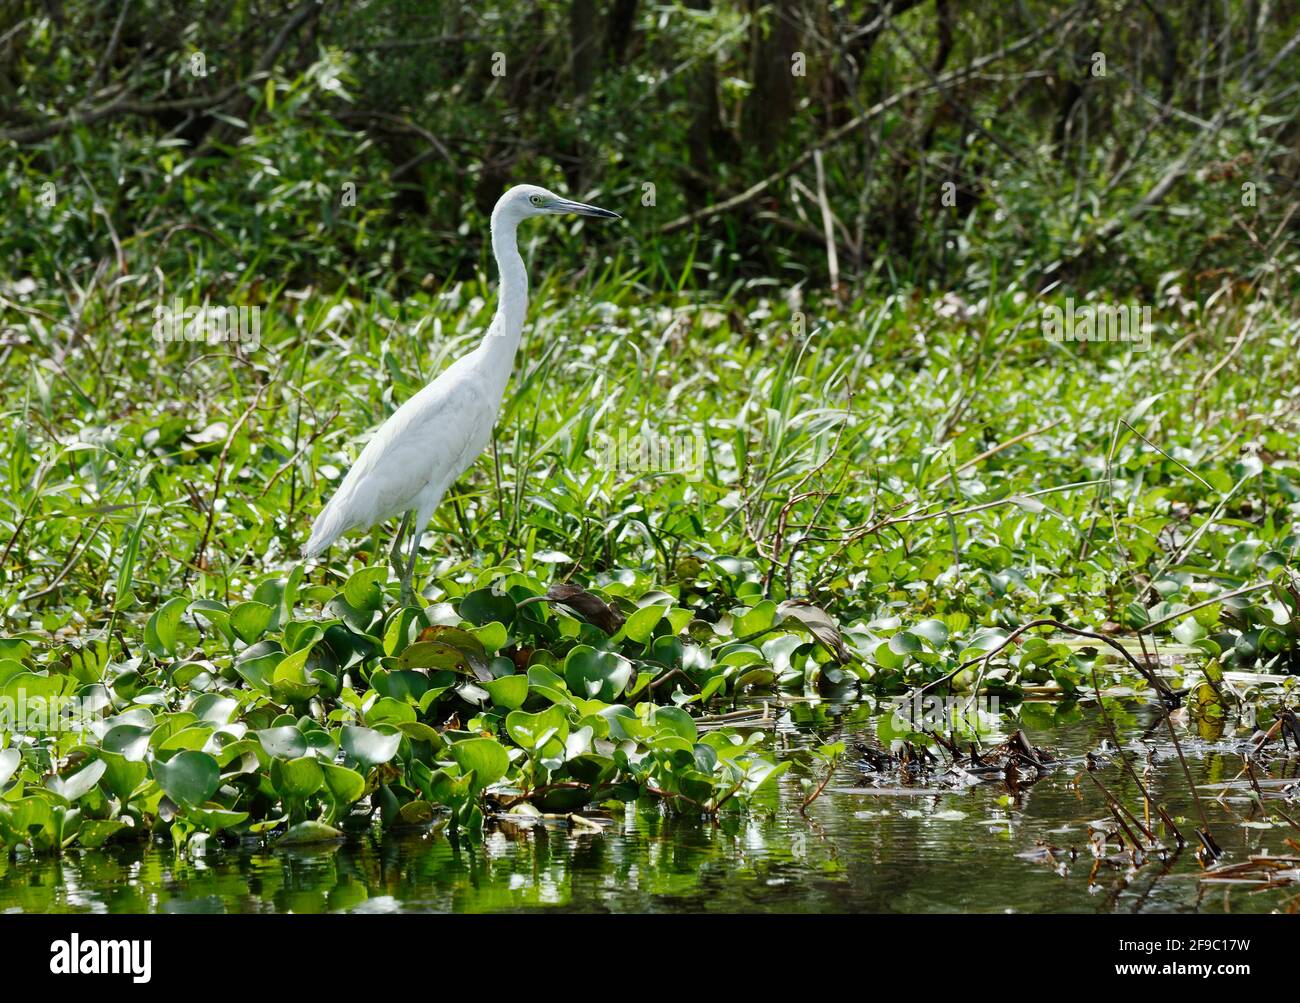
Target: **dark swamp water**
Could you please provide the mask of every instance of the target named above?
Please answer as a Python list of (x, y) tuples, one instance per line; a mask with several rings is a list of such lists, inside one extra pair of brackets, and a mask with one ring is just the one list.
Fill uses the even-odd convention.
[[(946, 791), (923, 777), (908, 781), (872, 773), (855, 743), (876, 743), (878, 718), (868, 707), (823, 703), (781, 707), (764, 728), (781, 755), (794, 755), (805, 744), (844, 739), (849, 751), (806, 819), (799, 814), (804, 778), (820, 779), (816, 768), (801, 761), (780, 779), (781, 787), (747, 811), (725, 814), (716, 822), (669, 815), (650, 802), (591, 813), (600, 830), (559, 821), (495, 822), (480, 846), (450, 840), (441, 831), (365, 832), (340, 844), (305, 850), (210, 846), (202, 855), (178, 857), (163, 843), (121, 845), (97, 851), (72, 851), (60, 860), (22, 856), (0, 860), (0, 912), (481, 912), (530, 910), (708, 912), (1257, 912), (1296, 909), (1300, 884), (1261, 890), (1258, 882), (1207, 883), (1192, 846), (1135, 867), (1113, 840), (1100, 864), (1089, 848), (1090, 823), (1110, 818), (1105, 798), (1080, 769), (1086, 752), (1102, 753), (1097, 779), (1139, 816), (1143, 810), (1133, 782), (1105, 754), (1106, 728), (1096, 708), (1040, 704), (1016, 723), (1003, 718), (997, 740), (1019, 724), (1032, 743), (1050, 751), (1061, 765), (1013, 793), (1001, 779)], [(1232, 790), (1202, 789), (1202, 802), (1227, 864), (1261, 852), (1300, 857), (1284, 840), (1300, 836), (1279, 814), (1299, 818), (1300, 759), (1276, 755), (1257, 776), (1267, 796), (1261, 806), (1239, 782)], [(1190, 839), (1199, 819), (1176, 756), (1153, 707), (1107, 701), (1122, 743), (1138, 753), (1145, 780)], [(1239, 776), (1247, 728), (1208, 740), (1183, 726), (1179, 736), (1197, 785), (1224, 784)], [(1048, 860), (1043, 843), (1061, 850)]]

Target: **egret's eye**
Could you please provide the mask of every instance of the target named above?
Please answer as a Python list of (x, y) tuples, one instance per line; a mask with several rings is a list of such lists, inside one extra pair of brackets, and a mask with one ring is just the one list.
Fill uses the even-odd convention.
[(531, 202), (535, 205), (541, 206), (542, 202), (542, 199), (540, 195), (533, 195), (531, 198)]

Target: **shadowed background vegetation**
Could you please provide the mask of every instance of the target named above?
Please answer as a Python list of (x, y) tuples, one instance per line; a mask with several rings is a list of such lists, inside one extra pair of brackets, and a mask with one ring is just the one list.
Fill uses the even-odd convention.
[[(485, 267), (486, 216), (503, 187), (526, 179), (637, 210), (621, 237), (599, 234), (600, 247), (640, 263), (649, 284), (706, 288), (744, 279), (849, 291), (871, 276), (948, 286), (1015, 274), (1040, 287), (1058, 279), (1117, 282), (1148, 293), (1173, 268), (1197, 291), (1255, 278), (1296, 200), (1299, 5), (1292, 0), (1154, 3), (1107, 0), (978, 4), (949, 0), (831, 3), (807, 1), (654, 4), (632, 0), (466, 4), (437, 2), (82, 2), (11, 0), (0, 15), (0, 142), (5, 142), (7, 202), (0, 249), (16, 273), (79, 279), (103, 259), (137, 273), (153, 267), (236, 273), (244, 282), (365, 283), (404, 293), (427, 278), (472, 277)], [(548, 266), (579, 270), (591, 261), (590, 237), (548, 246)], [(44, 180), (59, 187), (59, 212), (36, 201)], [(1257, 186), (1256, 205), (1242, 207), (1242, 184)], [(355, 185), (355, 206), (343, 206), (344, 185)]]

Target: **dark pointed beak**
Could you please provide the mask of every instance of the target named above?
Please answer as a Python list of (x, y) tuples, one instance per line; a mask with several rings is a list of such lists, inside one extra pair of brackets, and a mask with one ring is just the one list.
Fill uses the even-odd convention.
[(565, 212), (598, 218), (617, 219), (623, 218), (618, 213), (592, 205), (572, 201), (563, 199), (559, 199), (553, 206), (558, 212)]

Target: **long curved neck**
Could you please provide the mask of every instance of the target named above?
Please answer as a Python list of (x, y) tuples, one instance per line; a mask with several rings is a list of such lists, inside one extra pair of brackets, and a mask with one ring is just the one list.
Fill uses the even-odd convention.
[(482, 347), (492, 369), (500, 374), (502, 392), (508, 379), (519, 343), (526, 314), (528, 297), (528, 282), (524, 264), (517, 247), (517, 221), (494, 211), (491, 223), (492, 245), (499, 273), (498, 305), (495, 317), (483, 341)]

